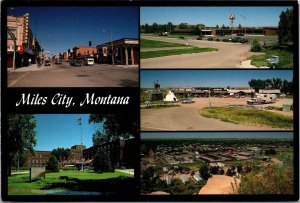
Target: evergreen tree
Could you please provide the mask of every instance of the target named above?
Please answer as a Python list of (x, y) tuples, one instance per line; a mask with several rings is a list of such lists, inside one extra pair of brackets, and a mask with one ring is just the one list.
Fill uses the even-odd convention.
[(49, 158), (48, 162), (47, 163), (46, 170), (53, 172), (59, 172), (59, 162), (56, 157), (57, 156), (51, 155)]
[(109, 172), (111, 169), (111, 165), (110, 158), (108, 154), (108, 153), (101, 149), (97, 150), (93, 158), (93, 163), (94, 171), (100, 173), (105, 172)]

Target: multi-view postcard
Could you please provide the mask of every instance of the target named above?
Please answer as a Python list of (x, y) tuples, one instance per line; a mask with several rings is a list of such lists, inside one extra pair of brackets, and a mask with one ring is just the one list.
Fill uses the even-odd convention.
[(272, 130), (293, 130), (294, 100), (294, 82), (292, 70), (245, 70), (241, 71), (237, 70), (142, 70), (141, 75), (140, 106), (141, 110), (141, 131), (217, 131)]
[(278, 6), (274, 7), (267, 6), (263, 7), (230, 7), (226, 6), (222, 7), (214, 6), (216, 7), (141, 7), (140, 35), (141, 39), (141, 68), (205, 68), (267, 68), (293, 69), (293, 50), (295, 49), (294, 40), (294, 14), (293, 7)]
[(19, 7), (7, 8), (7, 46), (8, 46), (6, 63), (8, 72), (8, 87), (136, 87), (140, 84), (138, 80), (139, 54), (138, 25), (138, 7), (99, 7)]

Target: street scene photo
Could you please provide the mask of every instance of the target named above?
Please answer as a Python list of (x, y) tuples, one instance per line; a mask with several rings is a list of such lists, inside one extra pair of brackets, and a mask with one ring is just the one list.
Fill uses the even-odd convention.
[(134, 178), (136, 162), (136, 155), (137, 151), (136, 138), (138, 136), (138, 121), (137, 117), (132, 116), (128, 119), (125, 114), (114, 114), (38, 114), (34, 115), (28, 114), (8, 114), (8, 124), (6, 141), (7, 147), (5, 152), (6, 166), (3, 170), (7, 170), (8, 183), (8, 196), (29, 195), (134, 195), (138, 194), (136, 182)]
[(141, 138), (141, 160), (140, 164), (141, 170), (141, 194), (144, 195), (271, 195), (285, 195), (294, 193), (294, 144), (292, 132), (249, 132), (191, 133), (142, 133)]
[(146, 131), (234, 131), (261, 130), (293, 130), (294, 100), (294, 79), (292, 70), (184, 70), (141, 70), (141, 77), (140, 103), (141, 113), (141, 130)]
[(139, 84), (138, 78), (139, 72), (139, 50), (138, 29), (139, 9), (136, 7), (13, 7), (7, 9), (7, 54), (5, 58), (7, 66), (8, 87), (137, 87)]
[(207, 69), (212, 68), (262, 68), (267, 69), (272, 68), (289, 69), (293, 69), (293, 52), (295, 48), (293, 41), (294, 21), (293, 7), (266, 6), (262, 7), (141, 7), (140, 33), (141, 61), (141, 68), (145, 69), (150, 68), (203, 68)]

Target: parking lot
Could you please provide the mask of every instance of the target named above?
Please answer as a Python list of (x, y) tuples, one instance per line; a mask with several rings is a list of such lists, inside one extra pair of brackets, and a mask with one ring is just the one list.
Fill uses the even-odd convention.
[(72, 66), (66, 62), (61, 63), (63, 64), (51, 64), (51, 66), (41, 66), (39, 69), (36, 64), (35, 64), (30, 67), (19, 68), (15, 70), (8, 70), (8, 87), (138, 87), (139, 83), (139, 75), (137, 66), (115, 66), (103, 64), (95, 64), (92, 66), (82, 66), (78, 67)]

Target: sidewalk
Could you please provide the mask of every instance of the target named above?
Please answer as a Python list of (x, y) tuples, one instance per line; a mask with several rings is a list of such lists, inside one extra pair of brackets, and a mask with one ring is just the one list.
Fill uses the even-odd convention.
[(39, 69), (37, 66), (37, 64), (32, 64), (31, 66), (25, 67), (20, 67), (15, 69), (11, 68), (8, 68), (7, 71), (10, 72), (19, 72), (34, 71), (42, 71), (44, 70), (53, 68), (52, 64), (51, 66), (46, 66), (42, 65)]

